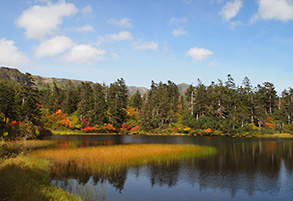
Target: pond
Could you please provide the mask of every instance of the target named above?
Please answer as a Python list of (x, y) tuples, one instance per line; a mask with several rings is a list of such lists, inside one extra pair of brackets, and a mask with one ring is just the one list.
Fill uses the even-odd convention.
[(293, 195), (293, 139), (241, 138), (211, 137), (168, 136), (51, 136), (43, 139), (56, 141), (56, 149), (73, 149), (79, 147), (97, 146), (106, 145), (110, 146), (122, 144), (152, 143), (177, 144), (192, 144), (213, 146), (219, 151), (214, 155), (198, 159), (190, 159), (182, 161), (171, 161), (168, 163), (153, 163), (146, 166), (138, 167), (131, 167), (112, 171), (108, 174), (90, 174), (72, 169), (51, 172), (52, 184), (65, 189), (66, 191), (79, 194), (85, 200), (128, 200), (207, 200), (282, 200), (287, 201), (292, 199)]

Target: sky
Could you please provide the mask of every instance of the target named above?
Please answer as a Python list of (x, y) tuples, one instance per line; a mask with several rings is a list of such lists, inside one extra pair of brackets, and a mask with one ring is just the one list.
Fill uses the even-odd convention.
[(237, 85), (241, 85), (244, 77), (248, 77), (253, 86), (267, 82), (273, 83), (278, 92), (293, 86), (293, 0), (143, 0), (7, 0), (0, 0), (1, 25), (0, 34), (0, 66), (17, 68), (22, 72), (27, 72), (45, 77), (68, 78), (109, 84), (122, 77), (128, 86), (141, 86), (149, 88), (152, 80), (166, 82), (170, 80), (177, 84), (182, 83), (197, 85), (199, 79), (208, 86), (213, 81), (217, 83), (219, 79), (226, 82), (228, 73), (232, 75)]

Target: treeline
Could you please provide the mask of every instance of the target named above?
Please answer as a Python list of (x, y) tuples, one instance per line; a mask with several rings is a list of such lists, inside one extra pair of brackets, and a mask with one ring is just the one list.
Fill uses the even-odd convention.
[(107, 86), (97, 83), (96, 84), (85, 82), (77, 86), (69, 81), (66, 89), (60, 88), (55, 82), (53, 87), (38, 90), (31, 75), (26, 74), (29, 81), (24, 84), (17, 84), (13, 82), (5, 81), (0, 81), (0, 128), (3, 136), (9, 136), (12, 131), (16, 133), (29, 128), (21, 128), (22, 124), (29, 124), (36, 134), (41, 134), (48, 129), (59, 130), (89, 132), (100, 132), (141, 133), (146, 132), (171, 134), (176, 133), (227, 135), (242, 134), (240, 135), (268, 134), (278, 132), (284, 132), (293, 133), (292, 115), (293, 109), (293, 89), (284, 90), (279, 97), (273, 84), (268, 81), (253, 88), (247, 76), (240, 87), (236, 85), (231, 75), (227, 76), (227, 81), (218, 80), (218, 83), (212, 82), (208, 87), (199, 80), (196, 86), (190, 85), (184, 95), (180, 95), (177, 85), (170, 81), (166, 83), (156, 83), (152, 81), (150, 90), (145, 94), (140, 94), (138, 90), (134, 95), (130, 97), (125, 82), (122, 78)]

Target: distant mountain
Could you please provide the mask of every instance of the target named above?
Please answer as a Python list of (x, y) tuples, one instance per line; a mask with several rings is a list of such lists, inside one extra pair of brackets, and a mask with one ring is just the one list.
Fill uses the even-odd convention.
[(140, 93), (142, 95), (146, 93), (147, 93), (148, 89), (144, 87), (129, 86), (127, 86), (128, 90), (129, 90), (129, 94), (132, 95), (138, 90)]
[(18, 69), (5, 67), (1, 67), (0, 70), (0, 79), (7, 80), (9, 80), (16, 81), (16, 82), (24, 84), (27, 80), (27, 79), (24, 74), (19, 71)]
[(61, 88), (64, 89), (68, 87), (69, 81), (74, 85), (79, 85), (83, 82), (90, 82), (88, 83), (93, 84), (93, 82), (87, 81), (76, 80), (60, 78), (49, 78), (38, 76), (33, 76), (36, 82), (36, 85), (41, 89), (46, 87), (47, 86), (52, 86), (54, 82)]
[[(60, 88), (64, 89), (68, 87), (69, 81), (71, 81), (71, 83), (75, 85), (79, 85), (83, 82), (88, 82), (91, 84), (95, 84), (93, 83), (94, 82), (69, 79), (55, 78), (48, 78), (40, 76), (34, 75), (33, 76), (34, 80), (35, 79), (37, 87), (40, 89), (42, 89), (48, 86), (53, 86), (54, 81)], [(8, 80), (12, 80), (23, 84), (25, 83), (27, 78), (26, 79), (25, 74), (21, 73), (18, 69), (14, 68), (2, 67), (0, 69), (0, 79)], [(148, 91), (148, 89), (144, 87), (128, 86), (127, 87), (129, 91), (129, 95), (131, 96), (138, 90), (142, 95)]]
[(189, 86), (189, 85), (185, 83), (180, 83), (182, 84), (177, 84), (178, 90), (179, 88), (179, 92), (181, 95), (185, 95), (184, 94)]

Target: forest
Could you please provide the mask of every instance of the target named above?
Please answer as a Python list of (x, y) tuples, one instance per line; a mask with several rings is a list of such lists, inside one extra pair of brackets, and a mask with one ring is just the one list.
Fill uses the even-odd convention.
[(190, 85), (184, 95), (180, 95), (178, 87), (173, 81), (155, 83), (153, 80), (147, 93), (142, 94), (138, 91), (130, 97), (124, 78), (119, 79), (108, 86), (104, 84), (84, 82), (78, 85), (74, 84), (69, 80), (64, 89), (54, 83), (50, 86), (39, 88), (31, 74), (26, 73), (25, 83), (18, 83), (12, 80), (0, 80), (0, 129), (2, 139), (34, 138), (39, 136), (64, 133), (69, 134), (78, 133), (141, 134), (161, 134), (172, 135), (176, 134), (203, 135), (246, 136), (252, 136), (279, 133), (293, 133), (292, 115), (293, 111), (293, 88), (286, 89), (278, 96), (273, 83), (267, 82), (255, 86), (251, 85), (249, 78), (245, 77), (241, 86), (236, 86), (232, 76), (228, 74), (226, 82), (219, 80), (206, 86), (198, 78), (196, 86)]

